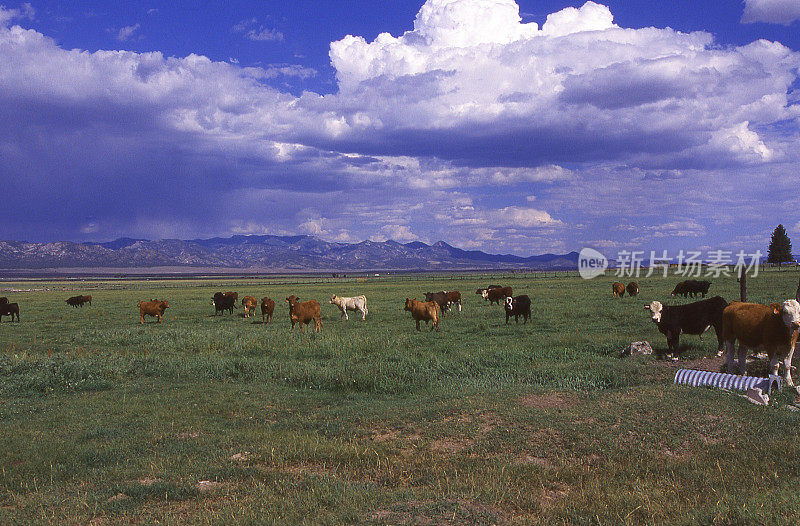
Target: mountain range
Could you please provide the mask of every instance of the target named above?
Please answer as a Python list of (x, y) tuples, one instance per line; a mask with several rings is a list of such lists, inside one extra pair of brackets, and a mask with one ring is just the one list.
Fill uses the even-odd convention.
[(280, 271), (398, 270), (519, 269), (548, 270), (577, 268), (578, 252), (572, 252), (563, 255), (549, 254), (527, 257), (504, 254), (491, 254), (475, 250), (461, 250), (441, 241), (430, 245), (417, 241), (403, 244), (390, 240), (382, 242), (364, 241), (357, 243), (330, 242), (311, 236), (236, 235), (226, 238), (151, 241), (142, 239), (122, 238), (107, 242), (61, 242), (35, 243), (16, 241), (0, 241), (0, 269), (93, 268), (141, 268), (164, 267), (227, 268)]

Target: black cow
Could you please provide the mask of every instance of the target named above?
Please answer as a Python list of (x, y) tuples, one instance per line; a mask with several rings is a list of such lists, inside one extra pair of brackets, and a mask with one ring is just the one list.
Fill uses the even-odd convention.
[[(9, 303), (9, 301), (7, 297), (0, 297), (0, 304), (5, 304)], [(800, 291), (800, 288), (799, 289)]]
[(704, 298), (708, 292), (711, 282), (704, 280), (700, 281), (690, 280), (687, 283), (690, 289), (689, 294), (694, 298), (697, 294), (701, 294)]
[(506, 317), (506, 324), (508, 324), (510, 316), (514, 316), (516, 324), (518, 321), (518, 317), (523, 315), (524, 323), (525, 325), (531, 316), (531, 301), (528, 295), (521, 295), (514, 297), (506, 297), (505, 300), (504, 305)]
[(11, 316), (11, 323), (14, 319), (15, 314), (18, 322), (20, 321), (19, 316), (19, 305), (16, 303), (0, 303), (0, 322), (3, 316)]
[(718, 341), (718, 352), (722, 352), (725, 346), (722, 338), (723, 318), (723, 310), (728, 306), (728, 302), (720, 296), (715, 297), (683, 305), (671, 306), (663, 306), (659, 301), (654, 301), (644, 307), (651, 312), (651, 320), (656, 323), (660, 332), (666, 336), (669, 350), (668, 355), (675, 356), (678, 351), (680, 334), (703, 335), (709, 328), (714, 327)]
[(704, 298), (708, 292), (711, 282), (703, 280), (704, 281), (692, 280), (687, 280), (678, 283), (675, 287), (670, 296), (675, 296), (680, 295), (684, 297), (690, 296), (694, 298), (697, 294), (701, 294)]
[(231, 314), (233, 314), (233, 311), (236, 305), (236, 297), (231, 294), (227, 294), (220, 292), (218, 292), (213, 295), (212, 303), (215, 307), (215, 315), (226, 310)]
[(79, 306), (83, 306), (85, 299), (84, 301), (84, 296), (80, 295), (76, 296), (74, 296), (67, 299), (66, 302), (69, 305), (75, 308)]

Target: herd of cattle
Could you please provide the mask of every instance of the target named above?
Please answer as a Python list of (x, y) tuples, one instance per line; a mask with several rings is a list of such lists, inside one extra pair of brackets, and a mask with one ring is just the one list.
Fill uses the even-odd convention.
[[(666, 306), (658, 301), (653, 301), (643, 307), (650, 312), (652, 321), (667, 338), (668, 350), (667, 357), (675, 360), (679, 349), (680, 334), (701, 335), (713, 327), (717, 337), (718, 345), (717, 356), (727, 355), (727, 371), (734, 372), (737, 364), (739, 374), (745, 374), (748, 351), (765, 353), (769, 360), (769, 367), (771, 374), (777, 375), (782, 361), (784, 377), (788, 386), (794, 386), (791, 374), (793, 353), (800, 334), (800, 302), (796, 299), (787, 299), (782, 304), (774, 303), (767, 305), (735, 301), (729, 302), (720, 296), (710, 298), (682, 305)], [(694, 297), (698, 294), (705, 298), (712, 282), (688, 280), (677, 284), (671, 294)], [(638, 284), (634, 281), (627, 286), (615, 281), (612, 285), (612, 296), (623, 297), (625, 290), (631, 296), (638, 295)], [(734, 347), (739, 343), (738, 354)]]
[[(771, 374), (778, 374), (780, 363), (784, 363), (784, 377), (788, 385), (793, 385), (791, 375), (793, 351), (800, 334), (800, 304), (796, 298), (768, 305), (734, 301), (730, 303), (719, 295), (683, 305), (667, 306), (656, 300), (644, 305), (658, 329), (667, 339), (668, 351), (667, 356), (674, 359), (679, 350), (680, 334), (701, 335), (713, 327), (718, 341), (718, 357), (727, 352), (728, 371), (734, 372), (735, 345), (738, 340), (738, 371), (744, 375), (748, 350), (765, 352), (769, 359)], [(404, 310), (410, 312), (419, 332), (421, 320), (431, 324), (431, 330), (439, 330), (440, 320), (454, 307), (462, 311), (462, 299), (460, 291), (441, 291), (433, 293), (425, 293), (425, 301), (406, 298)], [(517, 323), (521, 316), (525, 324), (531, 317), (531, 299), (526, 295), (513, 296), (513, 288), (491, 285), (475, 292), (491, 304), (503, 303), (507, 325), (512, 315)], [(314, 322), (314, 331), (319, 332), (323, 329), (320, 304), (317, 300), (300, 301), (299, 297), (291, 295), (286, 298), (292, 329), (298, 324), (302, 333), (304, 326)], [(368, 312), (366, 296), (346, 297), (333, 295), (329, 302), (339, 309), (343, 318), (349, 319), (348, 312), (358, 312), (365, 321)], [(155, 317), (160, 324), (169, 304), (168, 300), (139, 301), (139, 320), (143, 325), (145, 316)], [(216, 292), (212, 299), (216, 315), (227, 312), (231, 315), (238, 306), (238, 292)], [(711, 282), (688, 280), (677, 284), (671, 294), (694, 297), (698, 294), (705, 298)], [(0, 297), (0, 317), (9, 316), (19, 322), (20, 304), (11, 302), (5, 297)], [(612, 296), (622, 298), (626, 292), (635, 298), (639, 293), (638, 283), (632, 282), (626, 286), (620, 282), (613, 282)], [(272, 299), (264, 296), (260, 302), (263, 323), (271, 323), (275, 304)], [(245, 296), (241, 302), (245, 317), (254, 316), (259, 302), (254, 296)], [(67, 304), (75, 308), (93, 304), (91, 295), (77, 295), (66, 300)]]

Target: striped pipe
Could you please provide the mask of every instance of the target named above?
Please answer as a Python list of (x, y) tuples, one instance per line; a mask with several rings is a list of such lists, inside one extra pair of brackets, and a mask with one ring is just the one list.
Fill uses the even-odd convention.
[(680, 369), (676, 372), (674, 383), (695, 386), (707, 386), (728, 389), (735, 389), (745, 391), (750, 388), (761, 388), (763, 392), (770, 396), (772, 389), (782, 389), (783, 382), (781, 377), (772, 375), (766, 378), (742, 376), (717, 372), (686, 369)]

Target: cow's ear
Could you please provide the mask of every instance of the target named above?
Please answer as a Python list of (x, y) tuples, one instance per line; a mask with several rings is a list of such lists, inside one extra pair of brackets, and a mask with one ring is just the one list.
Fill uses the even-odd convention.
[(650, 310), (651, 312), (651, 306), (647, 304), (643, 306), (645, 310)]
[(773, 309), (774, 314), (780, 314), (781, 309), (781, 305), (780, 305), (777, 303), (771, 303), (770, 305)]

